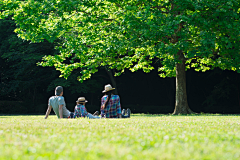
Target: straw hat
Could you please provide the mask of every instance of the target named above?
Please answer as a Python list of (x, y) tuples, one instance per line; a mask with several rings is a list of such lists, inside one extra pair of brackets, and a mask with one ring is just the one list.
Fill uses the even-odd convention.
[(89, 102), (84, 98), (86, 97), (79, 97), (77, 101), (75, 102), (80, 102), (84, 103), (85, 102)]
[(113, 87), (109, 84), (107, 85), (105, 85), (105, 90), (101, 91), (104, 93), (115, 89), (116, 88), (111, 88)]

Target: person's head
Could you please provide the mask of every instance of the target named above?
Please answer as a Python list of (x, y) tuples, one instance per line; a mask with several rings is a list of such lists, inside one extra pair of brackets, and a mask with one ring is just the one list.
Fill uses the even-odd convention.
[(107, 106), (110, 99), (111, 99), (111, 95), (113, 94), (113, 90), (116, 88), (111, 88), (113, 87), (109, 84), (107, 85), (105, 85), (104, 90), (105, 91), (101, 91), (106, 94), (104, 95), (108, 95), (107, 101), (105, 102), (105, 106)]
[(109, 95), (107, 96), (111, 98), (111, 94), (112, 96), (114, 93), (114, 91), (109, 91), (104, 93), (106, 94), (104, 95)]
[(84, 98), (86, 97), (79, 97), (77, 101), (75, 102), (78, 104), (86, 105), (84, 104), (87, 102), (89, 102)]
[(62, 96), (63, 94), (63, 87), (61, 86), (57, 86), (55, 89), (55, 95), (58, 96)]

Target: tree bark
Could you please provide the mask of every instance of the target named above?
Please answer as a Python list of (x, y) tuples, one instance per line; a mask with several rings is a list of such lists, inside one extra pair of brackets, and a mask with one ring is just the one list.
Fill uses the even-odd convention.
[(114, 94), (118, 95), (118, 93), (116, 81), (114, 76), (113, 75), (112, 70), (108, 70), (105, 66), (105, 69), (110, 78), (113, 88), (115, 88), (114, 93)]
[(184, 56), (182, 52), (178, 52), (178, 59), (182, 62), (176, 64), (176, 96), (175, 107), (173, 115), (184, 114), (190, 114), (195, 113), (189, 108), (187, 99), (186, 84), (186, 77), (185, 64), (185, 60)]

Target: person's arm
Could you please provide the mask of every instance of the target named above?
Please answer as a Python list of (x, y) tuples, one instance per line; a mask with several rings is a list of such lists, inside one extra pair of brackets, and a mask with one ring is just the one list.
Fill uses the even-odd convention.
[(80, 107), (81, 117), (85, 117), (87, 114), (87, 113), (86, 109), (84, 105), (81, 105)]
[(118, 118), (122, 118), (121, 107), (120, 101), (120, 97), (118, 97), (117, 108), (116, 106)]
[(105, 115), (104, 109), (101, 107), (100, 109), (101, 113), (101, 117), (104, 117)]
[(63, 110), (62, 112), (63, 105), (59, 105), (59, 113), (60, 119), (63, 118)]
[(64, 97), (60, 96), (59, 96), (58, 100), (59, 110), (59, 115), (60, 119), (63, 118), (63, 109), (62, 109), (65, 104)]
[(104, 104), (100, 107), (103, 109), (105, 109), (105, 104)]
[(79, 117), (81, 117), (80, 108), (79, 110), (77, 105), (76, 104), (74, 111), (74, 118)]
[(105, 101), (103, 96), (102, 100), (101, 105), (102, 110), (103, 109), (105, 109), (107, 100), (108, 100), (108, 96)]
[(46, 112), (45, 119), (47, 119), (51, 111), (52, 107), (52, 106), (49, 105), (47, 111)]

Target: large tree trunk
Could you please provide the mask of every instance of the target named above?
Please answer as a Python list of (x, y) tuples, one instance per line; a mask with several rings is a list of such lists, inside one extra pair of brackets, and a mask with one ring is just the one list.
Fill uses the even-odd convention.
[(185, 65), (185, 61), (184, 56), (182, 52), (179, 52), (178, 55), (179, 60), (183, 61), (181, 62), (183, 63), (177, 63), (176, 66), (176, 96), (175, 107), (173, 115), (184, 114), (190, 114), (195, 113), (189, 108), (187, 99), (186, 84), (186, 76)]
[(115, 94), (117, 95), (118, 93), (116, 81), (115, 77), (113, 75), (112, 70), (108, 69), (105, 67), (105, 69), (110, 78), (113, 88), (115, 88), (114, 93)]

